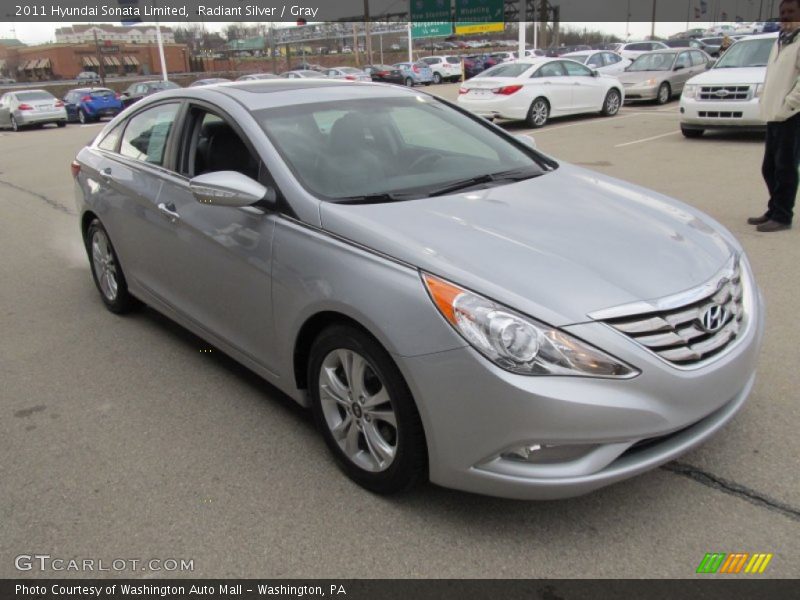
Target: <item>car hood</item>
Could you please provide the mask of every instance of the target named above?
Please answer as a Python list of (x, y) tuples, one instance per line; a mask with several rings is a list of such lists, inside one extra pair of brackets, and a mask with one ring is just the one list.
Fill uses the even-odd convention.
[(690, 79), (688, 83), (704, 85), (725, 84), (755, 84), (764, 82), (766, 74), (766, 67), (742, 67), (740, 68), (714, 68), (699, 74)]
[(671, 73), (671, 71), (665, 71), (662, 70), (658, 71), (647, 71), (623, 72), (619, 74), (618, 79), (623, 83), (633, 84), (645, 81), (652, 78), (659, 79), (667, 78)]
[(327, 202), (320, 204), (323, 230), (450, 280), (558, 327), (586, 321), (593, 311), (643, 300), (653, 300), (693, 288), (711, 279), (727, 263), (736, 242), (720, 225), (688, 206), (648, 190), (569, 165), (536, 178), (507, 185), (439, 197), (372, 205), (344, 205)]

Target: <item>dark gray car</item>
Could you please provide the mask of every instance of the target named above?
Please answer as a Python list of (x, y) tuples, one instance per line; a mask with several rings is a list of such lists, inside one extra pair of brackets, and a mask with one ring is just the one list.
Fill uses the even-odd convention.
[(440, 99), (397, 86), (303, 79), (237, 83), (164, 92), (145, 99), (115, 118), (73, 164), (80, 229), (102, 303), (121, 314), (144, 302), (199, 335), (311, 410), (336, 462), (356, 483), (379, 493), (397, 492), (427, 479), (444, 486), (513, 498), (555, 498), (585, 493), (668, 462), (714, 435), (742, 406), (752, 386), (764, 322), (760, 295), (741, 245), (723, 227), (695, 209), (655, 192), (543, 156), (522, 140)]

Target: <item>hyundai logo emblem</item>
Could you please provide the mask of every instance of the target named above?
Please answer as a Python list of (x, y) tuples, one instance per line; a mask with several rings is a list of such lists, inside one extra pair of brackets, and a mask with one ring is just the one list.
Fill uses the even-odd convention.
[(717, 304), (713, 304), (704, 312), (700, 320), (701, 325), (704, 331), (708, 333), (714, 333), (720, 330), (725, 324), (728, 316), (728, 312), (726, 308)]

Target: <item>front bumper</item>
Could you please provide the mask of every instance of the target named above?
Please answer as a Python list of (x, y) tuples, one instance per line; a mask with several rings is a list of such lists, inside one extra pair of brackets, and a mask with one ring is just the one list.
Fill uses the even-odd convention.
[(659, 86), (652, 86), (624, 85), (625, 96), (625, 100), (655, 100), (658, 96)]
[(699, 101), (693, 98), (689, 99), (682, 97), (680, 101), (681, 126), (687, 129), (744, 128), (751, 129), (762, 129), (766, 127), (765, 122), (761, 119), (758, 98), (746, 101)]
[[(738, 412), (752, 388), (763, 329), (763, 312), (759, 293), (742, 334), (730, 351), (699, 369), (677, 369), (602, 323), (585, 323), (565, 329), (642, 370), (640, 375), (628, 380), (573, 377), (527, 377), (504, 371), (468, 347), (420, 357), (395, 357), (418, 403), (427, 435), (431, 481), (442, 486), (493, 496), (521, 499), (554, 499), (580, 495), (644, 472), (673, 459), (708, 440)], [(501, 457), (510, 449), (532, 444), (572, 447), (585, 445), (586, 450), (561, 461), (533, 464)]]

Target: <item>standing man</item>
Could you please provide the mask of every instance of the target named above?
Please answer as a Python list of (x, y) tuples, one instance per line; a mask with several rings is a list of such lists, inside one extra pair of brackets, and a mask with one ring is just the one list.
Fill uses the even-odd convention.
[(761, 117), (767, 122), (766, 145), (762, 171), (770, 196), (766, 213), (759, 217), (748, 218), (748, 224), (757, 225), (757, 230), (763, 232), (773, 232), (791, 229), (794, 206), (798, 189), (798, 168), (800, 164), (800, 0), (782, 0), (780, 7), (781, 30), (778, 40), (772, 50), (768, 62), (766, 78), (760, 100)]

